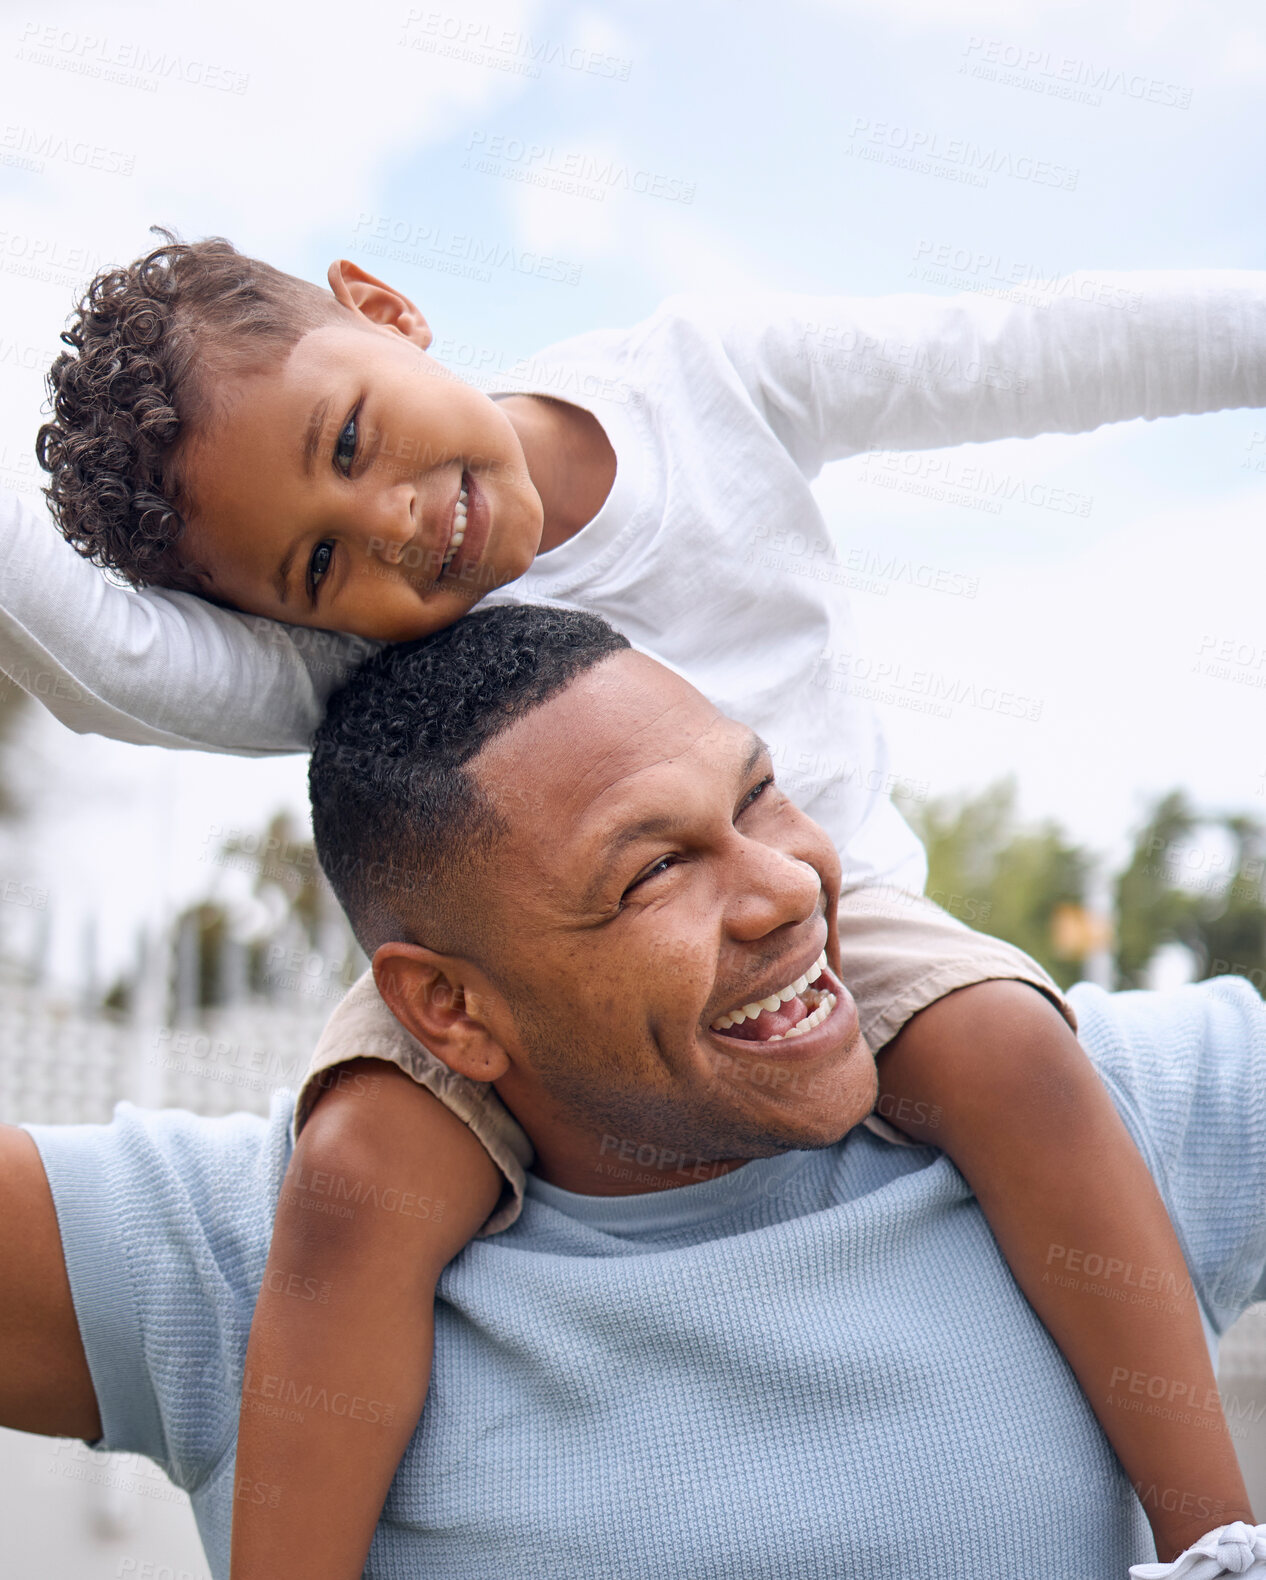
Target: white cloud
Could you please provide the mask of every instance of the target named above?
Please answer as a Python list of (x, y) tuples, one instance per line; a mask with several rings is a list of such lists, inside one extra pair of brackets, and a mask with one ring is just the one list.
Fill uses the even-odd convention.
[[(293, 11), (225, 0), (214, 8), (65, 5), (50, 24), (35, 9), (0, 22), (1, 189), (5, 193), (0, 265), (6, 296), (5, 332), (20, 322), (40, 345), (54, 340), (76, 287), (101, 263), (133, 257), (147, 245), (149, 224), (174, 223), (186, 236), (220, 233), (282, 267), (300, 267), (313, 238), (370, 206), (395, 157), (451, 135), (455, 127), (522, 91), (522, 78), (451, 57), (444, 27), (404, 26), (411, 9), (397, 0), (370, 0), (352, 9), (322, 1)], [(477, 14), (465, 0), (448, 0), (425, 14), (452, 19), (446, 31), (526, 29), (535, 8), (518, 0), (481, 0)], [(0, 366), (0, 423), (7, 434), (30, 427), (31, 382)]]
[[(734, 292), (770, 289), (774, 284), (757, 271), (755, 260), (744, 259), (741, 239), (708, 223), (694, 206), (612, 187), (601, 202), (524, 184), (515, 189), (513, 206), (517, 240), (522, 246), (588, 261), (602, 257), (630, 260), (663, 296), (681, 291)], [(581, 150), (590, 170), (626, 164), (609, 145), (589, 144)], [(661, 172), (665, 181), (675, 179), (676, 171)]]
[[(1266, 812), (1266, 642), (1261, 631), (1260, 590), (1266, 566), (1261, 534), (1266, 488), (1254, 486), (1220, 497), (1188, 499), (1168, 510), (1143, 499), (1134, 513), (1101, 501), (1085, 522), (1021, 507), (999, 521), (860, 484), (860, 461), (829, 470), (818, 490), (842, 543), (870, 545), (980, 577), (976, 596), (944, 596), (892, 580), (881, 592), (854, 592), (861, 651), (953, 683), (1010, 692), (1040, 704), (1036, 718), (1010, 717), (1004, 708), (959, 703), (946, 718), (917, 712), (906, 697), (880, 707), (898, 771), (942, 793), (981, 785), (1009, 773), (1017, 774), (1028, 812), (1057, 817), (1079, 837), (1117, 852), (1146, 795), (1183, 783), (1204, 805)], [(1150, 436), (1131, 425), (1077, 438), (971, 447), (972, 457), (1003, 472), (1094, 490), (1096, 472), (1106, 484), (1146, 455)], [(894, 535), (902, 522), (919, 516), (940, 534), (914, 540)], [(998, 553), (998, 539), (1023, 534), (1029, 540), (1019, 556)], [(1100, 453), (1072, 461), (1074, 448), (1097, 441)]]
[(1223, 0), (1217, 11), (1217, 26), (1200, 27), (1197, 13), (1181, 0), (1111, 0), (1107, 3), (1069, 7), (1064, 0), (794, 0), (803, 9), (826, 17), (871, 22), (879, 29), (936, 44), (936, 36), (989, 25), (998, 38), (1049, 48), (1053, 53), (1074, 54), (1102, 63), (1114, 56), (1120, 69), (1148, 71), (1149, 61), (1138, 57), (1139, 46), (1155, 52), (1157, 63), (1168, 54), (1171, 65), (1185, 65), (1187, 82), (1197, 75), (1201, 93), (1215, 92), (1218, 80), (1259, 81), (1266, 77), (1266, 52), (1261, 44), (1260, 9), (1255, 0)]
[[(162, 204), (213, 217), (223, 228), (247, 232), (260, 249), (290, 248), (325, 223), (331, 211), (367, 200), (392, 154), (450, 134), (456, 121), (513, 96), (521, 79), (453, 56), (468, 28), (525, 29), (534, 8), (514, 0), (490, 0), (476, 11), (462, 0), (427, 9), (426, 15), (451, 19), (451, 25), (406, 23), (411, 8), (397, 0), (370, 0), (352, 9), (326, 1), (292, 10), (227, 0), (200, 11), (113, 4), (103, 25), (101, 6), (61, 6), (55, 27), (36, 20), (8, 24), (3, 83), (6, 123), (113, 148), (136, 158), (132, 177), (110, 177), (51, 158), (27, 205), (46, 214), (74, 212), (76, 226), (87, 234), (132, 237)], [(109, 81), (113, 62), (144, 85)]]
[[(798, 0), (807, 9), (842, 17), (870, 16), (902, 28), (949, 29), (980, 21), (1007, 22), (1014, 30), (1058, 16), (1065, 26), (1081, 28), (1090, 37), (1107, 34), (1117, 28), (1139, 37), (1151, 36), (1173, 24), (1182, 24), (1188, 36), (1193, 33), (1191, 9), (1179, 0), (1110, 0), (1106, 3), (1070, 7), (1065, 0)], [(1218, 32), (1237, 15), (1247, 22), (1258, 13), (1253, 0), (1224, 0), (1219, 12)]]

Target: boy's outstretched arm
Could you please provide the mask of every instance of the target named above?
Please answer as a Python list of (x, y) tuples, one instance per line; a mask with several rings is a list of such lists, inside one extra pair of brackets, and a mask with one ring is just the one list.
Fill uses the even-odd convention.
[[(717, 298), (713, 307), (739, 375), (802, 470), (812, 477), (829, 460), (886, 450), (917, 450), (1055, 432), (1082, 433), (1115, 422), (1266, 405), (1266, 271), (1202, 269), (1075, 274), (1048, 283), (1021, 302), (984, 294)], [(1052, 492), (1049, 504), (1068, 514), (1085, 514), (1085, 496)]]
[[(987, 981), (953, 992), (916, 1015), (878, 1057), (882, 1111), (910, 1135), (944, 1149), (969, 1182), (1021, 1288), (1065, 1356), (1146, 1510), (1161, 1560), (1169, 1560), (1212, 1528), (1238, 1520), (1253, 1523), (1241, 1473), (1221, 1406), (1188, 1270), (1160, 1194), (1094, 1068), (1056, 1008), (1036, 990), (1018, 981)], [(1148, 1282), (1160, 1293), (1152, 1303), (1122, 1304), (1103, 1281), (1070, 1270), (1069, 1249), (1155, 1272)], [(1154, 1396), (1160, 1378), (1167, 1400), (1181, 1399), (1181, 1407), (1149, 1413), (1136, 1407)], [(931, 1113), (934, 1105), (942, 1110), (934, 1129), (899, 1116)]]
[(439, 1273), (485, 1223), (500, 1194), (502, 1178), (474, 1133), (435, 1098), (393, 1065), (360, 1059), (324, 1074), (325, 1090), (300, 1134), (280, 1193), (273, 1237), (246, 1355), (235, 1477), (231, 1580), (358, 1580), (388, 1488), (422, 1411), (430, 1376), (434, 1328), (433, 1300)]

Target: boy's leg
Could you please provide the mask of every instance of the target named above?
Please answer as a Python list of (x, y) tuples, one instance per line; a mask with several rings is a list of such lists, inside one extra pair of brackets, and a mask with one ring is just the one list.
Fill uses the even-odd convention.
[(353, 1580), (361, 1574), (384, 1499), (426, 1397), (432, 1360), (435, 1286), (440, 1272), (485, 1222), (501, 1190), (501, 1176), (471, 1129), (393, 1065), (361, 1060), (330, 1072), (297, 1143), (278, 1200), (272, 1243), (247, 1347), (236, 1463), (232, 1550), (232, 1580), (269, 1580), (299, 1574), (307, 1580)]
[(979, 931), (924, 896), (885, 885), (853, 887), (842, 892), (837, 911), (844, 980), (857, 1004), (862, 1033), (872, 1051), (885, 1048), (914, 1014), (958, 988), (989, 980), (1022, 980), (1048, 998), (1075, 1032), (1076, 1016), (1057, 984), (1037, 962), (1012, 944)]
[[(1251, 1517), (1243, 1481), (1224, 1420), (1188, 1270), (1159, 1192), (1098, 1076), (1072, 1033), (1072, 1015), (1047, 975), (1017, 949), (969, 930), (923, 899), (854, 890), (840, 904), (842, 980), (860, 987), (859, 1014), (878, 1057), (880, 1096), (876, 1111), (907, 1135), (943, 1148), (970, 1182), (1020, 1286), (1065, 1355), (1142, 1501), (1162, 1557), (1171, 1557), (1216, 1525)], [(1051, 1276), (1068, 1246), (1157, 1270), (1160, 1287), (1176, 1292), (1164, 1310), (1121, 1303), (1101, 1281)], [(1165, 1378), (1185, 1407), (1154, 1418), (1130, 1409), (1136, 1397), (1122, 1386), (1137, 1373)], [(905, 980), (892, 977), (892, 961), (899, 962)]]
[(371, 970), (367, 970), (348, 992), (323, 1029), (296, 1102), (294, 1126), (296, 1138), (302, 1131), (312, 1110), (338, 1070), (353, 1059), (372, 1059), (398, 1068), (425, 1089), (474, 1133), (503, 1177), (503, 1192), (479, 1234), (490, 1235), (516, 1221), (522, 1206), (525, 1172), (534, 1158), (531, 1142), (490, 1085), (474, 1082), (450, 1070), (399, 1023), (380, 996)]

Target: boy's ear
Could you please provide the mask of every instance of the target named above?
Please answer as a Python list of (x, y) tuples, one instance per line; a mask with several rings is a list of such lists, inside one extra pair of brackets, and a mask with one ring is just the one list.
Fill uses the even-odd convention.
[(484, 1020), (483, 989), (472, 981), (469, 964), (418, 945), (393, 942), (381, 945), (373, 957), (373, 973), (382, 998), (394, 1015), (425, 1047), (452, 1070), (474, 1081), (493, 1082), (509, 1069), (509, 1059)]
[(338, 301), (372, 323), (394, 329), (424, 350), (432, 344), (433, 335), (425, 318), (416, 306), (401, 293), (368, 273), (352, 261), (338, 259), (330, 265), (327, 277), (332, 291)]

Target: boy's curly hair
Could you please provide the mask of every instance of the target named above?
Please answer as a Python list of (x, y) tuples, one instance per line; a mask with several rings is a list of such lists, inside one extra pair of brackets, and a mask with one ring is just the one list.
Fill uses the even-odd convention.
[(214, 412), (216, 386), (228, 374), (261, 369), (290, 350), (305, 333), (344, 311), (327, 291), (242, 254), (221, 237), (185, 244), (164, 228), (152, 227), (164, 243), (125, 267), (103, 270), (89, 284), (60, 338), (70, 349), (59, 354), (46, 376), (52, 416), (39, 430), (35, 453), (51, 479), (43, 491), (60, 531), (84, 558), (119, 573), (134, 586), (156, 585), (200, 592), (205, 576), (177, 552), (189, 505), (179, 471), (180, 444)]

